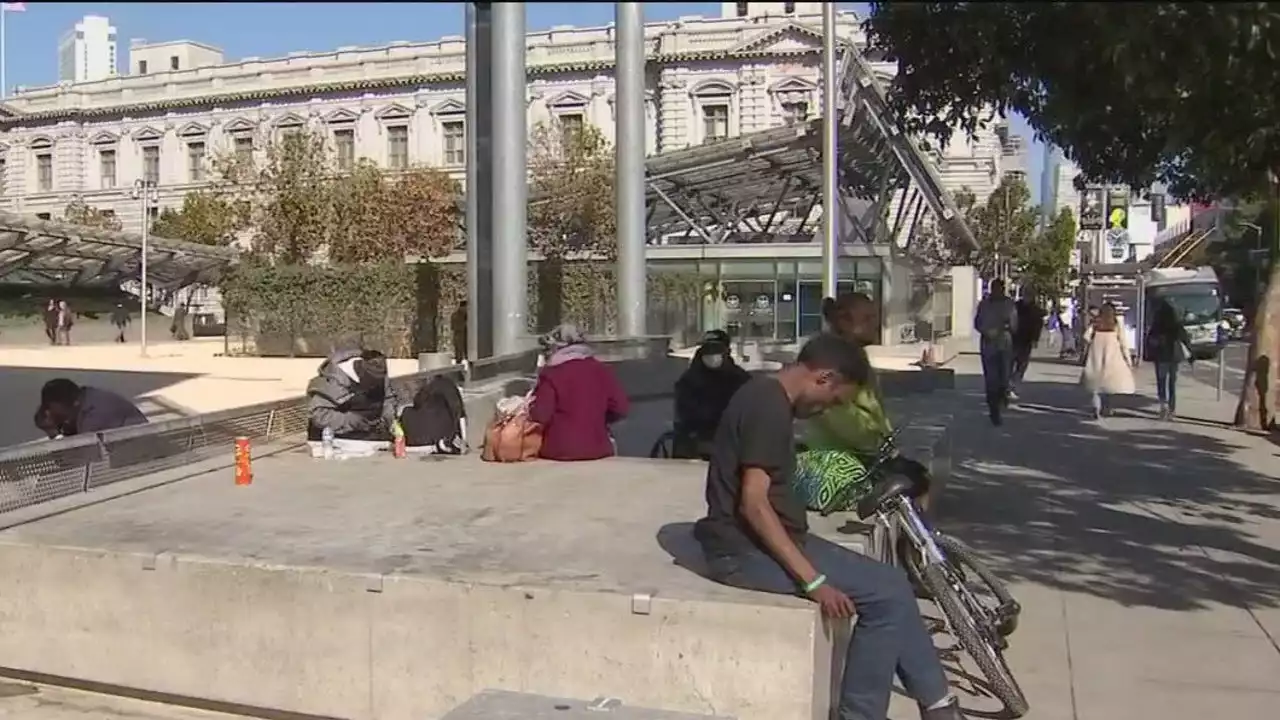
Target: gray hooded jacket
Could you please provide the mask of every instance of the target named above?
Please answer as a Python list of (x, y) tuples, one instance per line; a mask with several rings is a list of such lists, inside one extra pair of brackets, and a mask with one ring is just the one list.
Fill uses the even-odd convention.
[[(309, 422), (319, 429), (330, 428), (336, 436), (370, 431), (367, 414), (345, 408), (355, 396), (356, 376), (354, 367), (362, 352), (358, 349), (336, 351), (320, 365), (317, 376), (310, 381), (307, 387)], [(394, 397), (388, 383), (380, 417), (388, 429), (394, 421), (396, 405)]]

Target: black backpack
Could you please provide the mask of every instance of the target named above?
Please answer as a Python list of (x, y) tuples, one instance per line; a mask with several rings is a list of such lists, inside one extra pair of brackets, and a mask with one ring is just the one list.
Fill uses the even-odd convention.
[(413, 404), (403, 410), (400, 420), (408, 447), (434, 447), (437, 453), (448, 454), (461, 454), (465, 438), (461, 437), (460, 421), (465, 418), (465, 408), (460, 389), (455, 382), (445, 376), (435, 376), (419, 388), (415, 395)]

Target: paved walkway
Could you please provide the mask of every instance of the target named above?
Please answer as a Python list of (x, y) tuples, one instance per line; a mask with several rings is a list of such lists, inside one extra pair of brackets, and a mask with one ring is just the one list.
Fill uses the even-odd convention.
[[(955, 441), (956, 471), (941, 508), (945, 528), (975, 547), (1009, 583), (1024, 607), (1021, 627), (1012, 639), (1011, 663), (1029, 697), (1034, 720), (1122, 720), (1145, 717), (1175, 720), (1278, 717), (1280, 702), (1280, 469), (1275, 444), (1222, 427), (1235, 411), (1232, 395), (1216, 402), (1213, 386), (1189, 378), (1183, 383), (1177, 424), (1154, 420), (1154, 381), (1149, 365), (1137, 372), (1141, 397), (1126, 398), (1114, 416), (1097, 423), (1084, 415), (1087, 399), (1075, 385), (1080, 368), (1043, 360), (1032, 365), (1019, 403), (1001, 429), (987, 424), (980, 399), (976, 356), (961, 356), (955, 362), (962, 394)], [(972, 698), (958, 682), (967, 707), (991, 710), (990, 700)], [(895, 706), (894, 718), (914, 718), (914, 710)]]

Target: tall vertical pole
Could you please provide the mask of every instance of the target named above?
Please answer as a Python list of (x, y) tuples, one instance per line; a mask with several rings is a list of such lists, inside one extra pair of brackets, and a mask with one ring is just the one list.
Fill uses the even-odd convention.
[(149, 246), (150, 226), (148, 213), (152, 189), (149, 182), (143, 181), (140, 189), (141, 221), (141, 235), (140, 316), (140, 353), (143, 358), (148, 356), (147, 317), (149, 290)]
[(526, 242), (527, 200), (527, 115), (525, 5), (521, 2), (502, 2), (492, 4), (492, 49), (491, 58), (493, 93), (493, 196), (493, 280), (495, 291), (493, 310), (495, 354), (512, 354), (522, 349), (522, 339), (527, 333), (527, 246)]
[(615, 178), (617, 225), (620, 335), (641, 336), (646, 334), (645, 171), (645, 139), (644, 98), (646, 77), (643, 9), (641, 2), (615, 2), (616, 97)]
[(832, 2), (823, 3), (823, 150), (822, 154), (823, 170), (822, 198), (823, 212), (823, 280), (822, 289), (824, 297), (836, 297), (838, 288), (837, 269), (838, 254), (837, 197), (837, 144), (839, 128), (836, 68), (836, 4)]
[(493, 356), (493, 258), (492, 119), (492, 71), (490, 64), (492, 49), (491, 25), (493, 3), (467, 2), (466, 7), (466, 196), (465, 219), (467, 238), (468, 301), (467, 326), (468, 357), (474, 360)]

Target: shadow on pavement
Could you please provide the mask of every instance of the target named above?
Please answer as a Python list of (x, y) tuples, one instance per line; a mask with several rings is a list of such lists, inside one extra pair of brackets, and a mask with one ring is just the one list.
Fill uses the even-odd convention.
[[(1023, 401), (1009, 412), (1004, 428), (990, 428), (981, 407), (980, 378), (968, 375), (958, 381), (964, 407), (958, 414), (955, 442), (956, 466), (944, 500), (943, 525), (976, 548), (1005, 579), (1107, 598), (1125, 604), (1186, 611), (1214, 604), (1280, 607), (1280, 552), (1255, 538), (1256, 523), (1280, 524), (1280, 480), (1248, 468), (1244, 462), (1262, 457), (1249, 437), (1204, 424), (1156, 423), (1152, 399), (1125, 397), (1114, 416), (1099, 423), (1086, 415), (1088, 400), (1080, 388), (1066, 382), (1027, 382), (1019, 389)], [(1049, 368), (1045, 372), (1068, 379), (1073, 370)]]
[(0, 448), (45, 437), (33, 424), (33, 416), (39, 404), (41, 387), (50, 379), (61, 377), (68, 378), (79, 384), (112, 390), (136, 401), (140, 396), (194, 377), (199, 377), (195, 374), (175, 373), (107, 371), (77, 369), (0, 367), (0, 406), (6, 410), (0, 417)]

